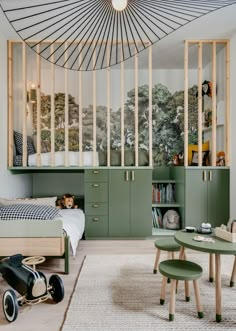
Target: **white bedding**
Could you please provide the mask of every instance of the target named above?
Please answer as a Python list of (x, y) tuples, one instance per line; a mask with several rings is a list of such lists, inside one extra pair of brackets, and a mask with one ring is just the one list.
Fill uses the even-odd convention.
[[(82, 162), (83, 166), (97, 166), (99, 165), (98, 156), (98, 152), (95, 153), (96, 157), (95, 164), (93, 164), (93, 152), (91, 151), (84, 151), (86, 152), (82, 152)], [(69, 151), (68, 154), (68, 160), (69, 166), (79, 166), (80, 158), (80, 152), (73, 152)], [(63, 151), (61, 152), (55, 152), (55, 166), (65, 166), (65, 152)], [(42, 153), (40, 154), (41, 166), (51, 166), (51, 152), (46, 152), (48, 153)], [(37, 153), (33, 154), (28, 156), (28, 165), (31, 166), (37, 166)]]
[(79, 241), (82, 237), (84, 231), (85, 225), (85, 216), (82, 210), (80, 209), (63, 209), (61, 210), (60, 210), (62, 217), (63, 224), (63, 228), (66, 232), (67, 234), (70, 238), (71, 247), (72, 249), (73, 257), (75, 257), (76, 253), (77, 246)]

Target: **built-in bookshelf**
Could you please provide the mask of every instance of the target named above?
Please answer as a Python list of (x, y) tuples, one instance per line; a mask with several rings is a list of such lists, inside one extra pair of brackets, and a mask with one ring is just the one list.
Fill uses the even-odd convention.
[(165, 214), (168, 210), (173, 209), (177, 211), (177, 213), (181, 205), (177, 200), (176, 193), (176, 181), (173, 179), (171, 179), (169, 173), (167, 174), (165, 173), (170, 171), (167, 166), (164, 170), (164, 173), (159, 173), (160, 170), (158, 168), (158, 173), (154, 173), (152, 181), (152, 219), (153, 233), (157, 234), (162, 231), (165, 230), (165, 234), (166, 233), (171, 230), (166, 229), (163, 229), (163, 218)]

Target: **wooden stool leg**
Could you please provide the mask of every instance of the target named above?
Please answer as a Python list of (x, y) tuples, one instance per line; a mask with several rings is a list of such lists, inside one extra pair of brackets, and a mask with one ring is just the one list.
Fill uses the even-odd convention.
[(236, 282), (236, 255), (235, 257), (234, 264), (231, 277), (230, 283), (230, 287), (233, 287), (234, 285), (235, 280)]
[(213, 282), (214, 280), (214, 275), (215, 273), (214, 268), (215, 270), (214, 265), (214, 254), (209, 254), (209, 282)]
[(203, 318), (203, 310), (201, 302), (199, 289), (197, 280), (193, 280), (193, 284), (195, 296), (195, 299), (197, 308), (198, 316), (199, 318)]
[(172, 259), (175, 259), (175, 252), (172, 252)]
[(160, 249), (157, 249), (155, 261), (154, 266), (153, 273), (156, 274), (157, 272), (157, 268), (159, 261), (160, 257), (160, 253), (161, 253)]
[(161, 293), (160, 298), (160, 304), (163, 305), (164, 305), (165, 301), (166, 293), (167, 277), (163, 276), (162, 281)]
[(190, 300), (190, 294), (189, 285), (189, 281), (185, 281), (184, 284), (185, 282), (185, 298), (186, 302), (189, 302)]
[[(167, 254), (167, 259), (172, 259), (172, 252), (168, 251)], [(170, 279), (168, 278), (167, 282), (170, 283)]]
[(172, 279), (171, 282), (170, 298), (169, 315), (169, 320), (172, 321), (174, 320), (175, 308), (175, 301), (176, 285), (176, 280), (174, 279)]
[(217, 322), (221, 322), (221, 284), (221, 261), (220, 254), (215, 254), (215, 291), (216, 309), (216, 320)]

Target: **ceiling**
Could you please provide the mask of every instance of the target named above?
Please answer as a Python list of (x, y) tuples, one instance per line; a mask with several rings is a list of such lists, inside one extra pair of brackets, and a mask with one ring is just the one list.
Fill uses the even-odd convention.
[[(236, 23), (235, 19), (236, 15), (236, 4), (221, 9), (201, 17), (195, 20), (164, 38), (153, 45), (153, 68), (173, 69), (171, 68), (180, 69), (184, 68), (184, 40), (189, 39), (230, 39), (236, 32)], [(0, 31), (4, 34), (7, 39), (20, 39), (9, 23), (1, 10), (0, 15), (1, 26)], [(144, 50), (139, 55), (139, 68), (147, 68), (148, 50)], [(133, 68), (132, 60), (127, 60), (125, 64), (125, 68)], [(208, 52), (205, 53), (203, 65), (209, 61), (210, 57), (210, 51), (208, 59)], [(115, 69), (118, 66), (114, 66)]]

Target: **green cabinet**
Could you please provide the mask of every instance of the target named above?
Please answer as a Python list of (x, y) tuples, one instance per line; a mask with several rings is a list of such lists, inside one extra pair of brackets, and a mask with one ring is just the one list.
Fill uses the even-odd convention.
[(152, 229), (151, 205), (152, 199), (151, 193), (152, 174), (152, 170), (144, 170), (140, 169), (134, 170), (128, 170), (124, 169), (120, 170), (112, 169), (109, 172), (109, 236), (113, 237), (130, 237), (151, 235)]
[(84, 180), (85, 182), (85, 216), (86, 220), (85, 225), (85, 234), (87, 238), (92, 237), (108, 237), (108, 170), (101, 170), (95, 169), (93, 170), (85, 170)]
[(189, 168), (185, 169), (185, 193), (184, 226), (192, 226), (199, 227), (202, 222), (209, 222), (214, 227), (222, 224), (226, 224), (229, 218), (229, 169), (224, 168), (220, 169), (208, 168), (203, 168), (198, 169), (194, 168), (194, 169)]

